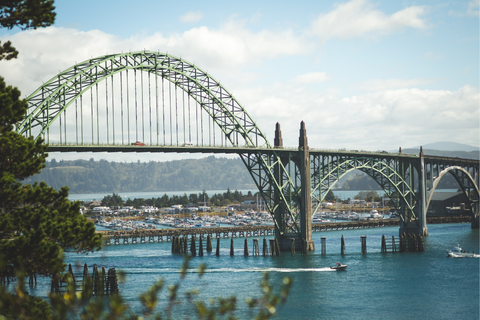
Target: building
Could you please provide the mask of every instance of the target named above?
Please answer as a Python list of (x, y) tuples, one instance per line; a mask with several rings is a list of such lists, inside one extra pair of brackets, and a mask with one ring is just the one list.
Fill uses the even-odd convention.
[(471, 210), (464, 204), (468, 203), (466, 196), (463, 192), (434, 192), (427, 211), (427, 217), (443, 217), (462, 216), (466, 216), (471, 215)]

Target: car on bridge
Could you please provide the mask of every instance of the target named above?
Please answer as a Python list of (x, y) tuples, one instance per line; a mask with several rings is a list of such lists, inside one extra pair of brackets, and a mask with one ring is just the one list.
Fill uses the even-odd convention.
[(131, 145), (138, 146), (145, 146), (145, 144), (144, 143), (140, 141), (135, 141), (137, 142), (131, 143)]

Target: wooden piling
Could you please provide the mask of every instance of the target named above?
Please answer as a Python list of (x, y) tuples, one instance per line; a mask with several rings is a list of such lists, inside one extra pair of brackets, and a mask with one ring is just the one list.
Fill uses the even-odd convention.
[(231, 243), (230, 252), (230, 256), (234, 256), (234, 247), (233, 238), (231, 238)]
[(263, 256), (269, 255), (268, 254), (268, 246), (266, 238), (264, 238), (263, 241)]
[(386, 242), (386, 240), (385, 235), (382, 235), (381, 251), (381, 253), (387, 253)]
[(269, 239), (270, 245), (270, 255), (272, 256), (274, 255), (276, 250), (275, 245), (275, 239)]
[(244, 243), (244, 256), (247, 257), (249, 256), (248, 243), (247, 238), (245, 238)]
[(419, 233), (417, 236), (418, 251), (420, 252), (424, 252), (425, 251), (424, 247), (423, 238)]
[(192, 256), (196, 256), (196, 250), (195, 239), (195, 235), (192, 235), (191, 240), (191, 251), (190, 249)]
[(326, 255), (326, 237), (321, 237), (321, 255)]
[(200, 236), (199, 243), (199, 256), (203, 256), (203, 249), (202, 236)]
[(220, 256), (220, 238), (217, 238), (216, 254), (216, 256)]
[(183, 253), (186, 254), (188, 253), (188, 236), (184, 236), (183, 239)]
[(280, 256), (281, 253), (280, 250), (277, 238), (275, 236), (275, 251), (277, 256)]
[(259, 239), (253, 239), (253, 256), (258, 256), (259, 254)]
[(366, 240), (367, 236), (361, 236), (361, 252), (362, 254), (366, 254), (367, 252)]
[(291, 256), (294, 256), (295, 254), (295, 238), (290, 238), (291, 242)]
[(346, 254), (345, 245), (345, 240), (343, 235), (342, 234), (341, 241), (341, 255), (345, 255)]
[(207, 237), (207, 246), (206, 250), (208, 253), (212, 252), (212, 246), (210, 233)]

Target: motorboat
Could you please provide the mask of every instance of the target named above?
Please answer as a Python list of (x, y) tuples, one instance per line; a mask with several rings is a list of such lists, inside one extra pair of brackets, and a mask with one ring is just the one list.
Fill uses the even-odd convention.
[(332, 269), (333, 269), (337, 271), (341, 271), (346, 270), (347, 266), (348, 265), (343, 265), (340, 263), (336, 263), (336, 266), (332, 267), (329, 268)]
[(458, 245), (452, 250), (446, 250), (448, 258), (449, 257), (457, 258), (462, 257), (480, 257), (480, 255), (473, 252), (471, 253), (464, 250), (462, 250), (462, 248)]

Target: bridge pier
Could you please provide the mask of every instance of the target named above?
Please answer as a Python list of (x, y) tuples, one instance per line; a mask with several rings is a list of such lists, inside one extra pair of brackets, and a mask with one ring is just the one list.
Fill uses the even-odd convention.
[(480, 219), (479, 205), (479, 201), (478, 201), (471, 206), (472, 213), (472, 217), (471, 228), (474, 229), (478, 229), (479, 227)]
[[(316, 250), (312, 238), (311, 209), (311, 186), (310, 157), (308, 143), (306, 133), (305, 124), (302, 120), (300, 131), (298, 155), (296, 158), (296, 164), (300, 173), (301, 187), (301, 193), (299, 201), (300, 217), (300, 234), (286, 233), (282, 225), (283, 231), (276, 224), (275, 232), (280, 250), (284, 252), (292, 250), (292, 240), (295, 245), (295, 250), (300, 250), (303, 252)], [(275, 148), (283, 148), (280, 126), (277, 122), (275, 134)], [(275, 211), (276, 220), (281, 223), (285, 222), (282, 216), (286, 209), (280, 204)], [(282, 169), (279, 164), (275, 169), (275, 176), (279, 184), (283, 186)], [(279, 194), (275, 194), (275, 202), (282, 204), (279, 200)], [(289, 159), (281, 158), (283, 164), (287, 163)]]

